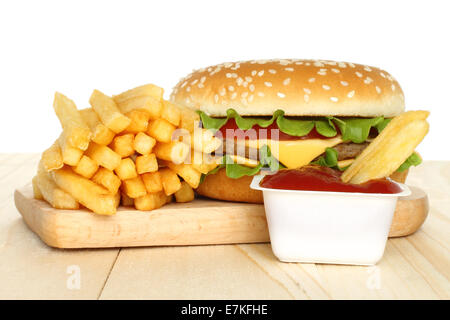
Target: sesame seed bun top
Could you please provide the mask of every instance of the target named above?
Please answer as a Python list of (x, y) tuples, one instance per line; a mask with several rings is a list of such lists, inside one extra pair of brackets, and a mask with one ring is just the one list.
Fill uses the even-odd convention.
[(280, 59), (282, 60), (260, 60), (225, 63), (196, 70), (183, 79), (175, 86), (171, 95), (172, 101), (190, 108), (203, 111), (211, 116), (226, 116), (227, 108), (233, 108), (242, 116), (271, 116), (277, 108), (284, 110), (286, 115), (295, 116), (349, 116), (372, 117), (380, 116), (391, 117), (404, 111), (404, 95), (399, 83), (387, 72), (378, 68), (353, 63), (317, 60)]

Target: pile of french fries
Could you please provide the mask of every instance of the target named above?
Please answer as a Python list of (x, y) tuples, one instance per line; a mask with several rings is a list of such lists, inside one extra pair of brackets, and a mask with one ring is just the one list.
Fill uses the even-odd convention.
[(108, 96), (97, 90), (93, 91), (89, 101), (91, 108), (78, 110), (74, 102), (59, 92), (55, 94), (53, 107), (62, 127), (62, 133), (50, 147), (42, 153), (37, 174), (32, 181), (35, 199), (45, 199), (53, 208), (66, 209), (78, 209), (82, 206), (102, 215), (113, 215), (119, 205), (132, 206), (139, 210), (153, 210), (171, 202), (174, 196), (176, 202), (188, 202), (194, 199), (194, 189), (198, 186), (202, 173), (207, 173), (219, 164), (209, 154), (222, 144), (211, 132), (198, 126), (198, 115), (193, 111), (163, 99), (163, 89), (153, 84), (148, 84), (129, 90), (117, 95)]

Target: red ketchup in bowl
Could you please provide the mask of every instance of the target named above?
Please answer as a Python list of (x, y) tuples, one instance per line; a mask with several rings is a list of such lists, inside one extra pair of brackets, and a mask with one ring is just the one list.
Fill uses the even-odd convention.
[(387, 179), (374, 179), (362, 184), (358, 184), (344, 183), (341, 179), (342, 172), (327, 167), (311, 166), (307, 166), (299, 169), (283, 169), (272, 175), (266, 175), (259, 184), (264, 188), (291, 190), (316, 191), (339, 192), (366, 193), (376, 193), (393, 194), (402, 192), (401, 187)]

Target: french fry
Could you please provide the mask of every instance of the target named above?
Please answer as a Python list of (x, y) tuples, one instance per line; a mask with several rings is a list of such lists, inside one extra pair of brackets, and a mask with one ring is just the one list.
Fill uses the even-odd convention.
[(157, 158), (173, 162), (173, 163), (178, 164), (184, 162), (187, 157), (188, 157), (190, 150), (188, 145), (177, 141), (173, 141), (169, 143), (157, 143), (153, 150), (154, 154), (155, 153)]
[(155, 193), (150, 193), (140, 197), (134, 199), (135, 208), (139, 210), (146, 211), (153, 210), (161, 207), (165, 204), (166, 204), (168, 199), (164, 192), (157, 192)]
[(59, 188), (51, 178), (47, 172), (43, 171), (39, 171), (37, 175), (36, 184), (40, 191), (42, 196), (52, 207), (60, 209), (78, 209), (79, 205), (77, 201), (68, 193)]
[(164, 168), (159, 171), (160, 172), (161, 180), (163, 186), (164, 192), (166, 195), (170, 195), (174, 193), (180, 189), (181, 187), (181, 183), (176, 173), (169, 168)]
[(158, 192), (163, 190), (163, 187), (160, 172), (158, 171), (155, 172), (145, 173), (141, 175), (143, 181), (146, 189), (148, 193), (153, 193)]
[(178, 175), (184, 179), (193, 189), (197, 188), (200, 182), (201, 174), (201, 173), (193, 168), (192, 166), (193, 165), (181, 163), (183, 164), (175, 164), (171, 162), (165, 162), (165, 165), (171, 169)]
[(63, 131), (59, 137), (58, 139), (58, 143), (60, 147), (61, 151), (62, 158), (64, 163), (69, 165), (72, 166), (76, 166), (80, 160), (83, 154), (83, 151), (68, 144), (68, 139), (66, 139), (66, 132)]
[(222, 144), (222, 140), (215, 137), (212, 131), (207, 129), (201, 128), (196, 128), (191, 135), (190, 143), (192, 148), (197, 151), (205, 153), (210, 153), (214, 151), (219, 148)]
[(121, 180), (125, 180), (135, 178), (138, 176), (136, 169), (135, 163), (129, 158), (125, 158), (123, 159), (122, 159), (120, 164), (115, 170), (115, 172), (120, 179)]
[(142, 110), (133, 110), (127, 113), (126, 114), (126, 115), (131, 121), (130, 125), (126, 128), (124, 132), (127, 133), (133, 133), (146, 132), (148, 128), (148, 123), (150, 118), (150, 114), (146, 111)]
[(181, 184), (181, 188), (174, 194), (175, 196), (176, 202), (180, 203), (189, 202), (193, 200), (194, 200), (195, 194), (194, 196), (194, 192), (190, 185), (185, 181), (182, 181)]
[(138, 174), (142, 174), (145, 173), (158, 171), (158, 162), (157, 162), (155, 154), (147, 154), (149, 155), (144, 155), (136, 157), (136, 167)]
[(92, 160), (96, 161), (99, 165), (112, 171), (120, 165), (121, 160), (121, 156), (108, 147), (103, 145), (101, 145), (91, 142), (85, 154), (90, 157)]
[(55, 112), (58, 118), (65, 133), (65, 138), (70, 146), (77, 148), (81, 150), (86, 150), (88, 146), (91, 136), (91, 132), (88, 126), (83, 119), (78, 111), (74, 102), (62, 94), (57, 92), (55, 94), (53, 106)]
[(130, 179), (124, 180), (122, 184), (122, 188), (125, 193), (130, 197), (134, 199), (143, 196), (147, 193), (146, 189), (141, 177), (139, 175), (138, 177)]
[(164, 100), (163, 101), (163, 107), (161, 113), (161, 118), (166, 120), (170, 123), (175, 126), (179, 126), (181, 117), (181, 112), (179, 108), (175, 105), (168, 101)]
[(105, 168), (99, 168), (99, 169), (96, 173), (92, 178), (92, 181), (106, 188), (111, 194), (116, 194), (121, 184), (121, 180), (111, 171)]
[(158, 141), (167, 143), (171, 142), (173, 133), (176, 129), (177, 128), (166, 120), (162, 119), (157, 119), (150, 122), (149, 125), (148, 129), (147, 134), (154, 138)]
[(119, 135), (114, 138), (113, 141), (110, 146), (112, 150), (118, 154), (123, 158), (127, 157), (133, 154), (134, 154), (134, 135), (131, 133), (126, 133), (128, 134)]
[(127, 196), (126, 193), (122, 192), (121, 195), (121, 204), (124, 206), (132, 206), (130, 207), (134, 206), (134, 199)]
[(134, 138), (134, 144), (133, 146), (135, 151), (141, 154), (145, 155), (151, 153), (153, 148), (154, 147), (156, 143), (155, 139), (142, 132), (139, 132)]
[(131, 120), (121, 113), (114, 100), (110, 97), (97, 90), (94, 90), (91, 96), (89, 101), (92, 107), (99, 117), (104, 125), (114, 132), (119, 133), (126, 129), (130, 124)]
[(59, 145), (58, 141), (55, 141), (52, 146), (45, 150), (42, 154), (41, 158), (45, 171), (49, 171), (59, 169), (64, 165), (60, 146)]
[(162, 103), (161, 101), (150, 96), (143, 96), (137, 97), (132, 99), (121, 102), (117, 102), (117, 105), (120, 111), (124, 114), (126, 114), (134, 110), (141, 110), (147, 112), (150, 118), (150, 119), (154, 120), (160, 118), (161, 113), (162, 109)]
[(387, 177), (391, 174), (411, 155), (418, 144), (423, 140), (429, 129), (429, 124), (425, 121), (430, 112), (424, 111), (409, 111), (399, 115), (392, 119), (379, 135), (370, 143), (343, 174), (341, 178), (344, 182), (348, 182), (358, 184), (374, 179)]
[(118, 208), (121, 202), (121, 194), (122, 193), (118, 192), (114, 194), (114, 198), (116, 210)]
[(146, 84), (126, 91), (120, 94), (113, 96), (113, 99), (117, 102), (115, 103), (120, 103), (125, 101), (139, 97), (146, 96), (150, 96), (158, 100), (161, 100), (163, 96), (164, 90), (161, 88), (153, 84)]
[(76, 174), (68, 167), (63, 167), (63, 168), (49, 172), (57, 186), (71, 195), (81, 204), (94, 212), (98, 214), (107, 215), (115, 214), (116, 210), (116, 200), (114, 195), (109, 194), (107, 190), (90, 180)]
[(87, 108), (79, 111), (82, 117), (90, 129), (92, 133), (91, 140), (98, 144), (105, 145), (109, 145), (115, 136), (114, 132), (107, 128), (100, 120), (98, 116), (92, 108)]
[(197, 151), (193, 151), (192, 153), (191, 151), (191, 163), (193, 168), (201, 173), (206, 174), (218, 166), (219, 164), (216, 158), (213, 156), (209, 154), (205, 154)]
[(99, 167), (99, 166), (96, 161), (92, 160), (92, 159), (85, 155), (84, 154), (78, 163), (73, 169), (74, 172), (84, 177), (89, 179), (95, 174)]
[(37, 175), (32, 178), (32, 183), (33, 195), (34, 199), (41, 200), (43, 200), (44, 199), (42, 194), (37, 184), (38, 175), (37, 177)]
[(180, 123), (180, 128), (186, 129), (187, 130), (192, 133), (194, 132), (194, 128), (199, 127), (199, 123), (200, 119), (199, 115), (194, 111), (193, 110), (183, 106), (179, 105), (176, 106), (180, 109), (181, 114)]

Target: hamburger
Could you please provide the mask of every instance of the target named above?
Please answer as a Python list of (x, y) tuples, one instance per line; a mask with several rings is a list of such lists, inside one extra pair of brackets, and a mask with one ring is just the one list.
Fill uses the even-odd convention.
[[(298, 168), (308, 165), (320, 165), (343, 171), (347, 169), (380, 134), (393, 118), (403, 113), (405, 108), (404, 94), (398, 82), (386, 71), (375, 67), (353, 63), (322, 60), (281, 59), (277, 60), (259, 60), (225, 63), (197, 70), (180, 80), (171, 93), (171, 101), (182, 106), (195, 110), (199, 115), (203, 127), (214, 131), (223, 141), (222, 147), (215, 151), (213, 155), (224, 158), (222, 164), (204, 176), (196, 193), (210, 198), (222, 200), (255, 203), (263, 203), (262, 193), (249, 187), (254, 174), (259, 174), (261, 170), (274, 171), (280, 168)], [(414, 145), (394, 159), (389, 160), (391, 178), (404, 183), (409, 166), (420, 164), (422, 158), (413, 151)]]

